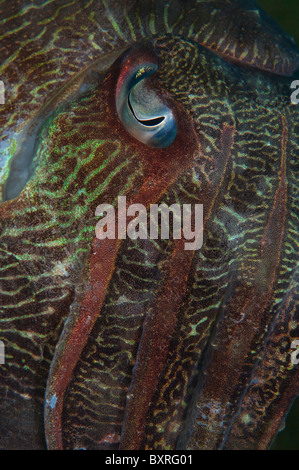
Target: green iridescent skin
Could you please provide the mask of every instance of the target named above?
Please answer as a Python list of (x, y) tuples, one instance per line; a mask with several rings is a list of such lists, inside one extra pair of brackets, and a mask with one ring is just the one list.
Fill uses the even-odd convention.
[[(291, 361), (291, 341), (298, 336), (298, 226), (297, 157), (299, 146), (299, 108), (290, 103), (290, 83), (298, 77), (299, 54), (291, 40), (257, 10), (254, 3), (242, 1), (233, 17), (234, 2), (219, 2), (218, 7), (198, 1), (179, 2), (174, 6), (166, 2), (112, 1), (88, 2), (45, 1), (42, 7), (24, 2), (0, 1), (0, 12), (4, 28), (0, 78), (5, 82), (7, 102), (0, 108), (2, 125), (2, 189), (0, 251), (0, 338), (6, 346), (6, 363), (0, 366), (0, 448), (45, 448), (45, 433), (48, 448), (133, 449), (221, 449), (268, 448), (285, 417), (299, 388), (299, 369)], [(151, 149), (130, 136), (119, 121), (115, 107), (115, 87), (124, 67), (123, 51), (138, 43), (150, 44), (158, 58), (157, 93), (167, 93), (178, 119), (178, 137), (168, 149)], [(96, 205), (105, 203), (116, 204), (118, 195), (125, 195), (129, 201), (144, 203), (204, 204), (204, 246), (198, 251), (187, 254), (175, 240), (132, 240), (103, 244), (94, 239)], [(29, 180), (19, 195), (9, 200), (14, 191), (11, 174), (21, 167), (26, 151), (33, 160)], [(133, 48), (128, 54), (134, 58), (139, 53)]]

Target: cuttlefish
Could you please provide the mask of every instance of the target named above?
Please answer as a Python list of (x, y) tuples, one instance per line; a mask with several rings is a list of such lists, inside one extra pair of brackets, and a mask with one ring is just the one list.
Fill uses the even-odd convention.
[[(0, 337), (3, 355), (0, 367), (0, 445), (1, 449), (268, 449), (299, 391), (299, 367), (292, 358), (294, 340), (298, 339), (298, 193), (299, 107), (291, 101), (292, 85), (298, 78), (299, 52), (293, 40), (253, 1), (147, 0), (83, 0), (0, 1), (1, 43), (0, 79), (2, 84), (1, 127)], [(202, 206), (202, 247), (186, 250), (184, 237), (141, 237), (136, 226), (136, 237), (97, 237), (95, 229), (102, 216), (96, 208), (105, 203), (115, 208), (115, 225), (119, 221), (118, 200), (125, 196), (126, 208), (149, 207), (153, 205)]]

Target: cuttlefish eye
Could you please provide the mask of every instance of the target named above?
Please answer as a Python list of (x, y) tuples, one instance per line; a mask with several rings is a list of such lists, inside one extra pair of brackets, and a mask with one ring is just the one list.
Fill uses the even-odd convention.
[(170, 146), (174, 140), (177, 134), (177, 126), (175, 117), (166, 100), (161, 95), (158, 90), (151, 86), (153, 82), (149, 78), (157, 69), (157, 64), (151, 63), (145, 63), (141, 65), (136, 65), (119, 80), (116, 95), (116, 107), (119, 118), (126, 130), (134, 137), (141, 142), (151, 147), (160, 148), (165, 148)]

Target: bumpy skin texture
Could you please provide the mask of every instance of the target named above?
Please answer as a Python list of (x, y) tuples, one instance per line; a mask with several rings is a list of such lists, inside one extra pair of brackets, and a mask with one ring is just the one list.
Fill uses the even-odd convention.
[[(298, 166), (296, 161), (299, 145), (298, 107), (290, 104), (290, 84), (298, 75), (299, 54), (293, 42), (251, 2), (149, 1), (102, 1), (0, 2), (4, 31), (1, 41), (1, 76), (6, 88), (7, 103), (1, 107), (3, 198), (9, 200), (14, 188), (8, 172), (16, 172), (21, 160), (12, 157), (31, 153), (34, 158), (29, 182), (18, 196), (1, 204), (0, 269), (0, 338), (6, 346), (6, 363), (0, 366), (0, 447), (5, 449), (44, 448), (89, 449), (218, 449), (267, 448), (281, 424), (299, 388), (299, 368), (291, 363), (291, 341), (298, 336)], [(185, 251), (181, 240), (97, 240), (94, 236), (97, 204), (116, 203), (117, 195), (126, 195), (128, 203), (204, 204), (204, 245), (198, 252)], [(160, 65), (152, 84), (158, 94), (167, 93), (178, 122), (178, 137), (168, 149), (151, 149), (130, 136), (119, 121), (115, 107), (116, 86), (128, 62), (146, 59), (149, 49)], [(81, 95), (83, 82), (91, 89)]]

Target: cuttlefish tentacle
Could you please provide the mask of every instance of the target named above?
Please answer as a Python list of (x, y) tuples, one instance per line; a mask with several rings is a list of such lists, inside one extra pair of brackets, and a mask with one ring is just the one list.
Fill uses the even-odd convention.
[[(286, 148), (287, 144), (287, 125), (285, 117), (281, 116), (282, 130), (279, 178), (268, 219), (260, 240), (260, 259), (252, 283), (232, 279), (229, 295), (223, 306), (222, 318), (219, 323), (213, 343), (212, 359), (209, 365), (209, 372), (203, 385), (199, 390), (200, 394), (198, 400), (194, 397), (196, 410), (192, 418), (192, 436), (186, 445), (190, 448), (196, 447), (196, 442), (200, 442), (201, 448), (217, 447), (222, 448), (230, 430), (230, 426), (223, 427), (223, 423), (231, 422), (238, 411), (237, 401), (242, 402), (243, 397), (238, 396), (238, 386), (243, 382), (250, 383), (252, 370), (246, 364), (256, 361), (257, 350), (252, 351), (252, 346), (259, 331), (263, 338), (267, 333), (268, 325), (271, 319), (269, 308), (275, 285), (281, 257), (282, 243), (284, 235), (287, 210)], [(207, 419), (211, 420), (208, 434), (205, 423)], [(215, 443), (210, 440), (214, 435)], [(240, 362), (241, 356), (244, 362)], [(238, 350), (238, 354), (233, 353)]]
[[(176, 243), (171, 260), (169, 262), (169, 270), (163, 290), (156, 302), (147, 314), (144, 324), (131, 385), (129, 390), (120, 447), (122, 449), (138, 450), (144, 437), (144, 432), (147, 414), (166, 360), (182, 301), (188, 286), (188, 279), (194, 252), (184, 251), (184, 245), (181, 240)], [(234, 141), (234, 127), (224, 124), (222, 131), (222, 151), (217, 162), (217, 170), (213, 180), (201, 195), (200, 200), (205, 202), (205, 211), (202, 230), (204, 230), (213, 210), (213, 206), (219, 194), (223, 190), (222, 186), (226, 183), (226, 174), (230, 165), (230, 159)]]
[[(269, 446), (269, 442), (273, 442), (276, 433), (280, 428), (286, 417), (292, 403), (298, 394), (299, 384), (299, 379), (295, 364), (290, 361), (290, 351), (294, 351), (292, 344), (294, 338), (298, 338), (298, 302), (299, 268), (297, 268), (289, 284), (282, 303), (278, 309), (274, 323), (270, 325), (271, 333), (267, 340), (266, 345), (262, 354), (262, 359), (255, 370), (241, 404), (239, 412), (235, 418), (229, 435), (224, 448), (237, 449), (246, 449), (250, 448), (263, 450)], [(259, 421), (260, 416), (264, 417), (262, 425)], [(285, 372), (281, 373), (283, 367)]]

